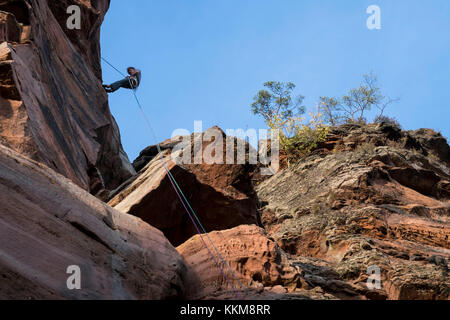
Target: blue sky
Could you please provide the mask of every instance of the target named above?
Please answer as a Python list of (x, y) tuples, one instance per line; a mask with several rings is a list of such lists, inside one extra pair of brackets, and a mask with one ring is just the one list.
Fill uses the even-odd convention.
[[(293, 81), (297, 86), (296, 93), (304, 95), (306, 106), (312, 109), (320, 96), (342, 96), (350, 89), (358, 86), (364, 73), (372, 71), (377, 74), (384, 93), (389, 96), (401, 98), (400, 102), (392, 106), (386, 113), (397, 118), (406, 130), (427, 127), (442, 131), (445, 136), (450, 137), (450, 0), (423, 0), (351, 0), (161, 0), (112, 0), (111, 7), (102, 26), (102, 56), (124, 71), (128, 65), (134, 65), (143, 71), (143, 79), (138, 94), (160, 141), (169, 138), (175, 129), (183, 128), (193, 132), (194, 120), (202, 120), (205, 129), (216, 124), (223, 128), (265, 128), (264, 122), (251, 113), (250, 106), (253, 97), (266, 81)], [(123, 145), (132, 161), (142, 149), (154, 142), (129, 90), (122, 90), (110, 95), (110, 107), (121, 129)], [(381, 8), (382, 30), (367, 30), (367, 6), (377, 4)], [(121, 77), (113, 70), (104, 64), (104, 81), (109, 83)]]

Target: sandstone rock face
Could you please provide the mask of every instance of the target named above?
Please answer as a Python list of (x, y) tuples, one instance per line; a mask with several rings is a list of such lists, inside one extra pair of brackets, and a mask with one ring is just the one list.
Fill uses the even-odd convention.
[[(0, 142), (18, 152), (42, 163), (67, 177), (83, 188), (95, 194), (104, 189), (114, 189), (135, 173), (121, 145), (119, 130), (109, 110), (107, 96), (101, 85), (99, 37), (100, 26), (109, 4), (109, 0), (95, 1), (68, 0), (64, 1), (48, 0), (1, 0), (0, 9), (9, 13), (0, 15), (0, 41), (4, 41), (0, 47)], [(73, 4), (78, 5), (89, 19), (83, 19), (83, 29), (72, 31), (67, 29), (66, 22), (69, 16), (66, 12), (68, 6)], [(20, 31), (20, 37), (16, 34)]]
[(444, 162), (448, 165), (450, 165), (450, 147), (446, 139), (441, 134), (430, 129), (421, 129), (417, 130), (408, 132), (410, 136), (417, 141), (427, 150), (427, 154), (435, 157)]
[(348, 283), (340, 279), (338, 274), (325, 262), (317, 259), (302, 257), (293, 257), (283, 251), (273, 239), (269, 238), (264, 230), (256, 226), (240, 226), (233, 229), (209, 233), (209, 237), (229, 267), (229, 270), (218, 256), (206, 237), (203, 238), (220, 263), (226, 276), (232, 285), (227, 280), (215, 263), (200, 237), (198, 235), (176, 248), (184, 257), (199, 279), (197, 290), (191, 290), (196, 294), (191, 298), (214, 299), (274, 299), (307, 300), (312, 299), (319, 300), (342, 299), (366, 299), (368, 292), (366, 287)]
[[(91, 68), (97, 77), (101, 80), (102, 74), (100, 62), (100, 28), (105, 15), (109, 8), (110, 4), (110, 0), (48, 0), (49, 7), (58, 23), (63, 31), (82, 56), (84, 60)], [(81, 15), (83, 18), (83, 22), (81, 25), (81, 30), (71, 30), (67, 28), (67, 8), (72, 5), (78, 5), (81, 10)]]
[[(365, 126), (353, 124), (332, 128), (326, 141), (307, 158), (267, 179), (257, 173), (258, 165), (249, 165), (251, 147), (244, 143), (241, 159), (235, 154), (241, 144), (239, 139), (227, 137), (219, 128), (212, 128), (201, 134), (170, 139), (161, 144), (163, 163), (155, 145), (146, 148), (132, 166), (122, 148), (118, 127), (108, 108), (107, 96), (101, 85), (99, 33), (110, 0), (0, 0), (0, 299), (235, 299), (239, 297), (247, 299), (450, 299), (450, 147), (443, 135), (428, 129), (405, 131), (386, 123)], [(209, 234), (199, 237), (172, 185), (167, 170), (173, 175)], [(66, 25), (69, 5), (79, 5), (83, 17), (82, 30), (68, 30)], [(81, 273), (81, 290), (70, 290), (67, 284), (70, 266), (79, 266)], [(203, 240), (224, 270), (226, 277), (221, 273)], [(373, 276), (379, 271), (381, 282), (374, 287)], [(108, 206), (90, 194), (109, 201)], [(183, 162), (176, 161), (172, 156), (184, 158)], [(221, 257), (208, 241), (213, 242)]]
[(245, 291), (285, 284), (291, 284), (295, 288), (300, 277), (296, 269), (289, 266), (285, 255), (275, 242), (268, 239), (262, 229), (256, 226), (240, 226), (233, 229), (208, 233), (210, 238), (223, 258), (230, 267), (234, 275), (224, 265), (207, 239), (203, 236), (215, 258), (219, 262), (231, 284), (226, 280), (198, 234), (181, 245), (177, 249), (186, 259), (187, 263), (192, 267), (201, 279), (200, 286), (195, 291), (199, 296), (195, 298), (211, 297), (217, 294), (234, 295), (233, 286), (240, 298), (250, 298)]
[[(159, 299), (184, 298), (189, 287), (188, 269), (183, 259), (160, 232), (138, 218), (119, 212), (106, 205), (54, 171), (40, 164), (27, 159), (8, 148), (0, 145), (0, 200), (2, 204), (0, 211), (0, 274), (2, 278), (0, 289), (0, 299)], [(69, 290), (66, 284), (70, 274), (66, 274), (68, 266), (79, 266), (81, 270), (81, 290)]]
[(20, 42), (21, 36), (21, 29), (14, 15), (10, 13), (6, 12), (0, 11), (0, 41), (3, 41)]
[[(228, 229), (243, 224), (259, 224), (259, 218), (256, 205), (256, 197), (252, 186), (250, 173), (253, 167), (247, 164), (208, 164), (203, 161), (199, 164), (188, 164), (184, 163), (176, 164), (172, 158), (172, 150), (178, 144), (182, 143), (181, 152), (188, 153), (188, 159), (195, 148), (197, 139), (202, 139), (213, 131), (226, 140), (225, 134), (219, 128), (212, 128), (203, 134), (192, 136), (190, 142), (183, 142), (178, 138), (161, 143), (167, 168), (174, 177), (181, 188), (207, 231)], [(191, 221), (186, 213), (173, 188), (166, 170), (154, 147), (148, 147), (135, 163), (137, 169), (142, 168), (138, 174), (113, 194), (109, 204), (120, 211), (137, 216), (161, 230), (174, 245), (179, 245), (197, 233)], [(218, 140), (209, 140), (202, 147), (204, 151), (213, 149), (216, 143), (219, 148), (227, 148)], [(225, 149), (223, 155), (226, 156)]]
[(369, 276), (367, 269), (374, 266), (380, 268), (382, 288), (376, 292), (368, 291), (363, 294), (367, 298), (408, 299), (450, 299), (450, 279), (448, 272), (450, 253), (450, 198), (447, 192), (450, 172), (446, 150), (448, 146), (442, 145), (442, 136), (427, 130), (425, 134), (405, 132), (385, 125), (345, 126), (332, 131), (329, 139), (324, 145), (329, 151), (318, 152), (300, 161), (295, 165), (262, 182), (256, 189), (262, 205), (262, 221), (269, 235), (274, 238), (281, 248), (294, 257), (308, 257), (324, 261), (336, 274), (337, 279), (363, 289)]

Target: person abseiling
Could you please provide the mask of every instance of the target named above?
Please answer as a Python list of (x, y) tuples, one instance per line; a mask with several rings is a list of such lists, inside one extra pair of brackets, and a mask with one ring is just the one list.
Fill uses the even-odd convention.
[(115, 82), (110, 85), (103, 85), (103, 88), (104, 86), (106, 92), (111, 93), (115, 92), (116, 91), (121, 88), (130, 89), (136, 89), (139, 87), (141, 80), (141, 71), (133, 67), (129, 67), (128, 66), (127, 71), (129, 75), (125, 78), (116, 82)]

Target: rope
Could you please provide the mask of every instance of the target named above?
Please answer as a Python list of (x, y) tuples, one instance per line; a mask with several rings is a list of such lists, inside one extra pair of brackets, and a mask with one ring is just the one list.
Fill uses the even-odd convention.
[[(175, 179), (168, 168), (161, 151), (159, 144), (157, 144), (158, 151), (160, 158), (167, 173), (168, 173), (169, 179), (179, 199), (189, 216), (192, 222), (204, 245), (213, 259), (215, 263), (221, 272), (225, 279), (231, 286), (237, 297), (242, 300), (242, 298), (237, 291), (235, 287), (226, 275), (224, 271), (207, 245), (196, 223), (181, 197), (179, 192), (174, 183)], [(148, 125), (150, 125), (149, 121), (134, 91), (133, 91), (135, 99), (138, 104), (143, 115)]]
[[(214, 244), (188, 200), (174, 177), (170, 171), (164, 158), (159, 144), (152, 126), (136, 94), (136, 89), (133, 89), (133, 94), (137, 104), (155, 141), (161, 161), (167, 173), (172, 186), (192, 222), (204, 245), (227, 282), (229, 283), (237, 297), (242, 300), (242, 298), (233, 284), (226, 275), (213, 253), (211, 251), (203, 237), (202, 233), (198, 226), (199, 225), (203, 231), (204, 234), (222, 262), (230, 272), (235, 280), (239, 283), (240, 287), (244, 290), (249, 297), (252, 297), (246, 288), (235, 274), (229, 265), (222, 256)], [(102, 56), (102, 60), (105, 62), (120, 74), (125, 77), (126, 76), (105, 59)], [(134, 88), (131, 82), (129, 78), (131, 88)], [(199, 224), (197, 226), (196, 220)], [(190, 211), (186, 208), (189, 207)]]
[(127, 76), (124, 74), (113, 65), (105, 59), (102, 56), (101, 58), (102, 60), (115, 70), (122, 76), (125, 78)]

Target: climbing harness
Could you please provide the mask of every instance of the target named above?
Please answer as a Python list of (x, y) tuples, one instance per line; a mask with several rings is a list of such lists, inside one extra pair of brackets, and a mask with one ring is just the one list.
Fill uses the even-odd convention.
[(130, 82), (130, 85), (133, 90), (136, 90), (137, 89), (139, 84), (138, 80), (135, 76), (132, 76), (128, 77), (128, 78)]
[[(142, 115), (152, 135), (158, 150), (158, 154), (165, 170), (167, 173), (172, 186), (179, 199), (193, 224), (205, 247), (226, 281), (231, 287), (238, 299), (243, 300), (243, 298), (228, 277), (213, 253), (212, 253), (203, 236), (205, 236), (220, 260), (230, 272), (233, 277), (249, 298), (253, 297), (235, 274), (229, 265), (222, 256), (212, 241), (186, 197), (176, 180), (170, 171), (165, 160), (161, 149), (152, 126), (137, 96), (135, 87), (131, 81), (133, 81), (128, 76), (134, 97)], [(126, 77), (124, 74), (103, 57), (101, 59), (120, 74), (124, 77)]]

